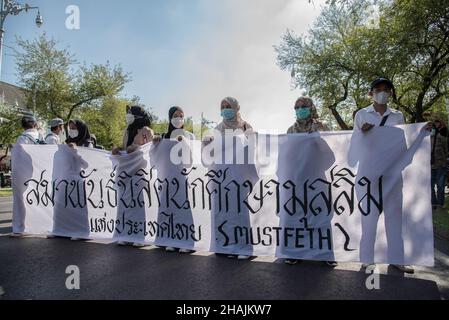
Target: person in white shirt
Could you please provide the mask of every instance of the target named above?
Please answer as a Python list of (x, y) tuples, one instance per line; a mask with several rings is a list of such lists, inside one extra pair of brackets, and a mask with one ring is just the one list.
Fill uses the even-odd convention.
[(63, 133), (64, 127), (63, 128), (64, 123), (62, 119), (56, 118), (52, 119), (49, 123), (50, 129), (51, 127), (51, 132), (46, 136), (45, 140), (46, 144), (50, 144), (57, 145), (62, 144), (61, 134)]
[(373, 128), (375, 126), (392, 126), (406, 123), (405, 122), (402, 112), (392, 109), (388, 107), (388, 102), (394, 91), (394, 87), (392, 82), (385, 78), (380, 78), (373, 81), (369, 94), (373, 99), (373, 104), (363, 109), (359, 110), (356, 114), (354, 122), (354, 129), (366, 132)]
[[(35, 145), (40, 144), (40, 137), (39, 133), (37, 129), (38, 125), (37, 121), (35, 117), (31, 115), (24, 115), (21, 120), (21, 124), (24, 131), (16, 140), (16, 144), (25, 145)], [(25, 216), (21, 214), (14, 212), (13, 215), (13, 232), (10, 237), (17, 238), (21, 237), (24, 235), (23, 231), (25, 227)], [(23, 170), (29, 171), (31, 168), (23, 168)], [(23, 212), (21, 209), (16, 212)], [(21, 201), (19, 201), (17, 205), (20, 205)], [(14, 179), (13, 181), (13, 189), (14, 187)]]
[[(356, 113), (354, 121), (354, 130), (366, 133), (376, 126), (393, 126), (403, 124), (405, 123), (403, 114), (400, 111), (389, 108), (388, 103), (390, 98), (394, 93), (394, 85), (389, 79), (383, 78), (379, 78), (374, 81), (371, 84), (369, 95), (373, 98), (373, 104), (370, 106), (360, 110)], [(414, 273), (414, 269), (410, 266), (400, 265), (392, 265), (403, 272), (410, 273)], [(384, 223), (388, 223), (387, 219)]]
[(35, 117), (31, 115), (24, 115), (26, 116), (22, 117), (21, 124), (24, 131), (17, 139), (16, 142), (18, 144), (41, 144), (41, 141), (39, 133), (37, 129), (38, 125), (37, 121)]

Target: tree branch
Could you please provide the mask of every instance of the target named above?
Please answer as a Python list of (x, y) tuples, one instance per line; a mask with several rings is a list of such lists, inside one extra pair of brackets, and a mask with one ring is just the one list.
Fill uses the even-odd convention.
[(348, 77), (345, 83), (342, 84), (344, 89), (344, 93), (342, 97), (341, 97), (335, 102), (329, 106), (328, 107), (331, 111), (338, 124), (342, 130), (349, 130), (349, 127), (342, 118), (336, 109), (339, 104), (347, 99), (348, 95), (349, 79), (351, 77)]

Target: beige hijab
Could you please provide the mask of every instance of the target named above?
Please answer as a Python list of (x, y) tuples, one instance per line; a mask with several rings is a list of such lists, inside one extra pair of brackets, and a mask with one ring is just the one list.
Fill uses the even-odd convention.
[(311, 98), (303, 96), (297, 99), (295, 103), (295, 107), (299, 100), (304, 101), (307, 106), (311, 108), (311, 116), (307, 119), (297, 119), (294, 125), (288, 129), (288, 133), (299, 133), (319, 131), (326, 131), (329, 129), (318, 120), (319, 116), (316, 108)]
[(240, 112), (240, 106), (238, 101), (234, 98), (230, 97), (227, 97), (221, 100), (226, 102), (235, 110), (236, 114), (234, 118), (229, 120), (223, 119), (223, 120), (215, 129), (223, 133), (227, 130), (235, 130), (239, 129), (245, 132), (246, 131), (253, 128), (247, 123), (247, 122), (242, 119), (239, 110)]

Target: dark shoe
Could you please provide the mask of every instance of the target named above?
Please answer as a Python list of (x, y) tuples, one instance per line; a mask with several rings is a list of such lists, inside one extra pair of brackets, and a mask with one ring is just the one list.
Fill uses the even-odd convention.
[(285, 259), (284, 262), (285, 264), (292, 265), (296, 265), (299, 261), (300, 260), (294, 259)]
[(413, 267), (406, 265), (395, 265), (393, 264), (392, 266), (401, 271), (405, 273), (412, 274), (414, 273), (414, 271)]
[(193, 250), (182, 248), (180, 250), (179, 248), (179, 253), (188, 254), (194, 253), (195, 251)]
[(338, 263), (335, 261), (326, 261), (326, 264), (331, 267), (334, 268), (338, 266)]
[(24, 233), (13, 233), (8, 236), (11, 238), (20, 238), (24, 237)]

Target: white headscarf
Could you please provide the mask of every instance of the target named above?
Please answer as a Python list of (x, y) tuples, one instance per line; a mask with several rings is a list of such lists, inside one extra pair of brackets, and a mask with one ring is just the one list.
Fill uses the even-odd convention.
[(314, 105), (313, 101), (310, 97), (302, 96), (296, 100), (295, 105), (301, 100), (304, 101), (305, 105), (309, 107), (311, 111), (310, 117), (306, 119), (297, 119), (293, 126), (288, 129), (288, 133), (300, 133), (318, 131), (326, 131), (328, 130), (326, 126), (322, 124), (319, 120), (319, 116), (315, 105)]
[(234, 118), (227, 120), (228, 119), (223, 119), (223, 120), (215, 129), (223, 133), (227, 130), (235, 130), (239, 129), (243, 131), (246, 131), (253, 128), (247, 123), (247, 122), (242, 119), (239, 110), (240, 112), (240, 107), (239, 103), (236, 98), (231, 97), (227, 97), (221, 100), (226, 102), (235, 110), (236, 114)]

